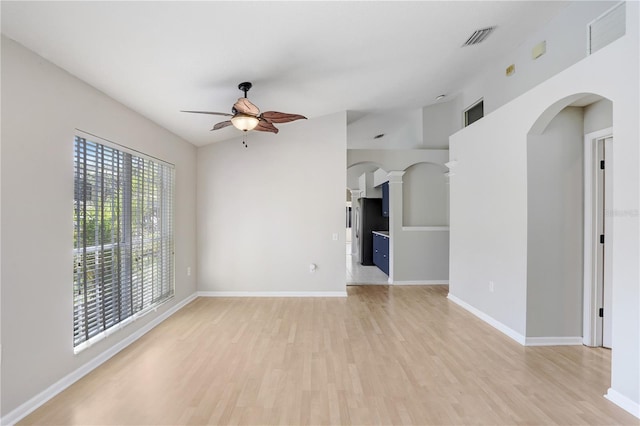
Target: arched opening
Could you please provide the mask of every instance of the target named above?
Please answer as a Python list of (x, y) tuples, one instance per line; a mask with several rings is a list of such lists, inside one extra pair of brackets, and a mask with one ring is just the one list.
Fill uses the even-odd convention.
[[(593, 94), (582, 93), (567, 97), (553, 104), (542, 113), (527, 135), (527, 311), (526, 334), (528, 344), (593, 344), (586, 334), (592, 333), (588, 329), (603, 300), (602, 296), (606, 268), (603, 248), (594, 237), (590, 217), (591, 211), (604, 226), (605, 215), (604, 194), (600, 194), (600, 204), (596, 207), (593, 201), (598, 199), (597, 191), (604, 188), (602, 181), (593, 187), (594, 180), (605, 175), (592, 155), (596, 152), (597, 142), (590, 139), (591, 135), (610, 133), (612, 126), (612, 101)], [(599, 251), (603, 254), (599, 261), (591, 258), (590, 253)], [(599, 291), (595, 287), (598, 276), (602, 277)], [(595, 268), (588, 267), (592, 259), (599, 263)], [(593, 300), (586, 301), (593, 295)]]

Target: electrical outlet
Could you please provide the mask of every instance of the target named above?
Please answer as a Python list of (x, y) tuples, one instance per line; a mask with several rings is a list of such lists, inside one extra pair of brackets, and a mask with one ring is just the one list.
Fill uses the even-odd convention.
[(338, 233), (333, 233), (332, 236), (333, 241), (338, 241), (339, 235)]
[(186, 272), (187, 276), (191, 276), (191, 267), (187, 267), (187, 268)]
[(493, 293), (495, 289), (495, 285), (493, 281), (489, 281), (489, 291)]

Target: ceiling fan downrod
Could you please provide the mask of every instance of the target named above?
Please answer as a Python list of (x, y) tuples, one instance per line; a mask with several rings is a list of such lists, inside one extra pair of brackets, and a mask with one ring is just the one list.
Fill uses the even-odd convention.
[(252, 83), (250, 82), (243, 82), (238, 85), (238, 89), (239, 89), (244, 92), (244, 98), (247, 98), (247, 92), (251, 89), (252, 85)]

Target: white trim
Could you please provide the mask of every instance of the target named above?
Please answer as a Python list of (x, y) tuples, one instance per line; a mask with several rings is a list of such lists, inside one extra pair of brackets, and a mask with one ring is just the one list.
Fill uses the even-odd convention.
[[(474, 124), (472, 123), (467, 123), (467, 112), (476, 106), (480, 103), (483, 102), (483, 97), (482, 97), (463, 110), (462, 115), (462, 126), (463, 128), (467, 127), (471, 124)], [(484, 106), (483, 108), (483, 117), (480, 118), (484, 118)]]
[(442, 226), (404, 226), (402, 227), (402, 231), (449, 231), (450, 227), (446, 225)]
[(594, 254), (593, 249), (594, 245), (593, 238), (594, 232), (593, 228), (594, 224), (593, 211), (593, 195), (594, 187), (593, 183), (594, 153), (594, 142), (613, 135), (613, 128), (609, 127), (598, 131), (587, 134), (584, 137), (583, 171), (584, 181), (584, 217), (583, 244), (583, 344), (589, 346), (599, 346), (597, 328), (597, 284), (593, 279), (595, 272)]
[(75, 128), (74, 135), (93, 143), (97, 143), (136, 156), (149, 160), (161, 163), (175, 169), (175, 164), (171, 163), (167, 161), (150, 155), (116, 142), (88, 132), (77, 128)]
[(579, 345), (583, 345), (583, 338), (580, 336), (575, 336), (571, 337), (526, 337), (525, 346), (558, 346)]
[(83, 351), (133, 323), (140, 319), (145, 317), (153, 312), (157, 312), (161, 307), (175, 300), (175, 293), (169, 297), (153, 305), (133, 314), (122, 321), (101, 332), (87, 340), (74, 347), (74, 355), (78, 355)]
[(77, 369), (70, 373), (27, 401), (16, 408), (0, 419), (0, 424), (8, 426), (13, 425), (37, 409), (45, 403), (95, 369), (134, 342), (192, 301), (196, 299), (196, 294), (194, 293), (176, 304), (124, 339), (107, 349), (103, 352)]
[(386, 238), (390, 238), (389, 233), (389, 231), (372, 231), (373, 234), (376, 234)]
[(477, 317), (506, 335), (522, 345), (525, 345), (526, 338), (512, 329), (481, 311), (458, 298), (450, 293), (449, 292), (447, 298), (471, 313)]
[(387, 286), (390, 284), (387, 282), (359, 282), (353, 281), (355, 282), (347, 282), (346, 285), (349, 286)]
[(197, 297), (270, 297), (277, 298), (298, 297), (302, 298), (325, 297), (347, 297), (347, 292), (346, 291), (337, 291), (329, 292), (317, 291), (311, 292), (279, 291), (233, 291), (197, 291)]
[(604, 397), (621, 408), (638, 418), (640, 418), (640, 404), (634, 401), (611, 388), (610, 387)]
[(397, 280), (392, 283), (394, 285), (426, 285), (424, 286), (433, 285), (448, 285), (450, 280), (446, 279), (448, 280), (408, 280), (404, 281), (400, 280), (400, 281)]

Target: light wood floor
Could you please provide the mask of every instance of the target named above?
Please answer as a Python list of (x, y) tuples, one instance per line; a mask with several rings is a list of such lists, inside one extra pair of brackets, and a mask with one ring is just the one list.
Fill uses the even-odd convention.
[(609, 386), (610, 351), (580, 347), (522, 347), (446, 299), (447, 287), (349, 287), (347, 299), (251, 298), (197, 299), (128, 348), (23, 420), (23, 424), (127, 425), (230, 424), (522, 424), (638, 424), (638, 420), (602, 397)]

